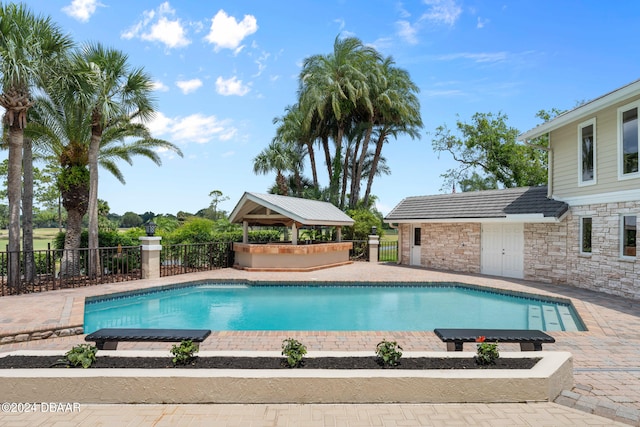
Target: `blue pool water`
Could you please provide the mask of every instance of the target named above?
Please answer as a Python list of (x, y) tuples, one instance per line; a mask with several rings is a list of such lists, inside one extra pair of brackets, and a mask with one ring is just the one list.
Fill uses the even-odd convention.
[(483, 290), (459, 284), (418, 284), (368, 285), (360, 284), (320, 285), (316, 284), (284, 285), (254, 285), (213, 283), (182, 286), (172, 288), (88, 299), (85, 305), (85, 332), (89, 333), (101, 328), (190, 328), (233, 331), (252, 330), (417, 331), (438, 328), (485, 328), (559, 330), (585, 330), (572, 305), (568, 302), (546, 300), (533, 295), (513, 295)]

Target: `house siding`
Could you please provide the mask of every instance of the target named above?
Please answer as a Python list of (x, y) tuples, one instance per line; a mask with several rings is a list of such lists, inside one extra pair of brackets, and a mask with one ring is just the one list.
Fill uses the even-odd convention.
[[(553, 199), (562, 200), (579, 196), (594, 196), (607, 193), (638, 189), (640, 185), (640, 178), (618, 180), (618, 148), (617, 109), (640, 98), (636, 97), (617, 104), (601, 111), (596, 114), (571, 123), (551, 133), (551, 146), (553, 154), (553, 173), (552, 177), (553, 187)], [(578, 141), (578, 124), (592, 118), (596, 118), (596, 184), (592, 185), (579, 186)]]

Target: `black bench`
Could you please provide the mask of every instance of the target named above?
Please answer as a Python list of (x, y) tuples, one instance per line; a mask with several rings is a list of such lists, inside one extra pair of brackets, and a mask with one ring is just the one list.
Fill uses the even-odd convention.
[(520, 343), (520, 347), (522, 351), (542, 351), (542, 343), (554, 343), (556, 339), (539, 330), (521, 330), (499, 329), (434, 329), (434, 332), (442, 341), (447, 343), (447, 351), (463, 351), (463, 342), (476, 342), (479, 337), (485, 337), (485, 342), (489, 342)]
[(198, 343), (204, 341), (210, 334), (212, 330), (196, 329), (138, 329), (116, 328), (104, 328), (96, 331), (86, 336), (85, 341), (95, 342), (98, 349), (103, 350), (116, 350), (119, 341), (140, 342), (180, 342), (184, 340), (190, 340)]

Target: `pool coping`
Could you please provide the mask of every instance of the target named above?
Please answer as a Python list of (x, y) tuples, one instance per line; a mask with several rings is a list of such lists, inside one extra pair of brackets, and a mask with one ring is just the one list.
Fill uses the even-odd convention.
[[(262, 370), (203, 369), (0, 369), (0, 383), (3, 389), (12, 390), (13, 401), (100, 403), (366, 403), (479, 403), (553, 401), (561, 392), (573, 386), (573, 358), (570, 352), (541, 351), (537, 352), (501, 352), (501, 358), (542, 358), (532, 369), (403, 370), (397, 369), (362, 370), (296, 369)], [(117, 351), (102, 351), (102, 356), (119, 357), (171, 357), (168, 351)], [(282, 356), (276, 352), (251, 351), (201, 351), (200, 356)], [(471, 358), (474, 352), (406, 352), (403, 357), (428, 357)], [(330, 357), (371, 356), (371, 352), (339, 352), (313, 351), (307, 357)], [(31, 351), (23, 350), (0, 355), (64, 355), (59, 351)]]

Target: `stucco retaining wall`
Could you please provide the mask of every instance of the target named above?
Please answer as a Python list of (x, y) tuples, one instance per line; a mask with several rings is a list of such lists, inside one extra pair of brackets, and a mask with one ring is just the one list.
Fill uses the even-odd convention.
[[(405, 370), (391, 369), (369, 370), (316, 370), (294, 369), (269, 370), (181, 369), (148, 370), (138, 369), (28, 369), (0, 370), (0, 397), (7, 402), (141, 403), (388, 403), (392, 402), (415, 403), (498, 402), (552, 401), (564, 390), (573, 388), (573, 370), (571, 354), (566, 352), (515, 352), (501, 353), (501, 357), (542, 357), (535, 367), (529, 370), (482, 369), (468, 370)], [(406, 354), (402, 357), (474, 357), (470, 352), (430, 352)], [(318, 353), (312, 356), (371, 356), (371, 353)], [(159, 352), (135, 352), (117, 351), (123, 355), (137, 354), (141, 357)], [(213, 352), (202, 352), (201, 356), (214, 355)]]

